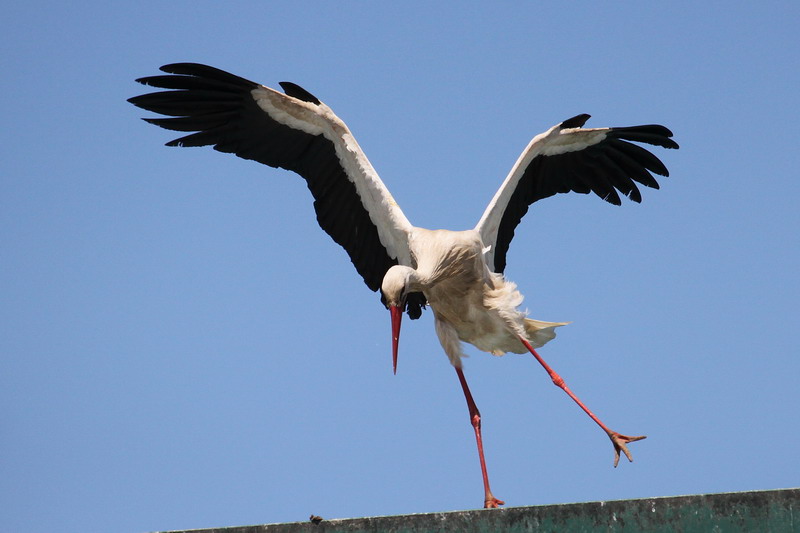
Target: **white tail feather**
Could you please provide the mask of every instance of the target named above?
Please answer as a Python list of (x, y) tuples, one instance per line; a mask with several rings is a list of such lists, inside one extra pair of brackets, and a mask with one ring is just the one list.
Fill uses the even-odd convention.
[(548, 322), (525, 318), (525, 325), (526, 335), (531, 345), (535, 348), (539, 348), (556, 337), (555, 328), (569, 324), (569, 322)]

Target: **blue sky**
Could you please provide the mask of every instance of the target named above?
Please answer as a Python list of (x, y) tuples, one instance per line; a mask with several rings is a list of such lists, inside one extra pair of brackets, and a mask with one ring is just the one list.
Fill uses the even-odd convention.
[(327, 103), (345, 120), (413, 224), (461, 230), (472, 227), (530, 137), (575, 114), (591, 113), (590, 127), (662, 123), (673, 129), (680, 151), (656, 151), (672, 172), (659, 190), (643, 190), (644, 203), (613, 207), (592, 196), (566, 195), (540, 202), (530, 210), (511, 245), (506, 275), (520, 286), (533, 318), (573, 322), (540, 352), (583, 400), (615, 430), (650, 437), (631, 446), (635, 461), (612, 468), (612, 448), (605, 435), (554, 386), (530, 356), (493, 357), (470, 348), (464, 369), (483, 417), (487, 460), (494, 493), (513, 506), (800, 486), (798, 312), (798, 118), (798, 8), (796, 2), (627, 4), (562, 3), (243, 3), (149, 2), (13, 3), (1, 20), (3, 141), (0, 145), (0, 531), (149, 531), (305, 520), (312, 513), (331, 518), (468, 509), (482, 505), (480, 470), (462, 392), (434, 333), (431, 314), (404, 325), (397, 377), (391, 374), (389, 315), (363, 283), (342, 251), (316, 226), (309, 193), (297, 176), (205, 149), (165, 148), (171, 134), (138, 120), (147, 115), (124, 101), (147, 90), (132, 81), (176, 60), (208, 63), (273, 87), (283, 80), (297, 82)]

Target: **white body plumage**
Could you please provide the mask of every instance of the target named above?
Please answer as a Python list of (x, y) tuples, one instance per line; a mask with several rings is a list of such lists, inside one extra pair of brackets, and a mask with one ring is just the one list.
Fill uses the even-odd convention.
[(434, 313), (436, 331), (443, 348), (453, 366), (461, 369), (461, 358), (465, 357), (461, 343), (466, 342), (483, 351), (496, 355), (528, 352), (518, 337), (523, 336), (535, 347), (539, 347), (555, 337), (555, 328), (567, 322), (547, 322), (529, 319), (526, 312), (519, 310), (523, 297), (513, 282), (506, 280), (502, 274), (492, 272), (486, 263), (485, 255), (489, 247), (485, 246), (478, 230), (456, 231), (413, 228), (408, 236), (412, 264), (393, 266), (385, 275), (381, 289), (389, 305), (400, 305), (403, 296), (410, 292), (422, 292)]

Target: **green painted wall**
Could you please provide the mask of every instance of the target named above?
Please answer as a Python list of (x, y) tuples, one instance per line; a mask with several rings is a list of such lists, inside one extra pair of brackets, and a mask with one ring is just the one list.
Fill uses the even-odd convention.
[(192, 533), (422, 533), (557, 532), (561, 533), (602, 531), (609, 532), (667, 532), (700, 533), (719, 532), (723, 533), (746, 532), (762, 533), (775, 532), (800, 532), (800, 489), (776, 490), (730, 493), (554, 505), (363, 518), (326, 520), (316, 523), (310, 521), (290, 523), (197, 530)]

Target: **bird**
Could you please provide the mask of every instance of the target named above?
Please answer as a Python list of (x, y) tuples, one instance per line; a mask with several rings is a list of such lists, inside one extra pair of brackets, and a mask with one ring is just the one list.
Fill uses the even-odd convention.
[(318, 224), (344, 249), (369, 290), (378, 292), (391, 320), (392, 371), (396, 374), (401, 323), (404, 314), (414, 320), (430, 307), (441, 346), (455, 370), (465, 398), (477, 446), (482, 477), (485, 508), (495, 508), (506, 503), (492, 494), (485, 460), (480, 413), (463, 373), (464, 342), (494, 355), (531, 353), (556, 384), (606, 433), (614, 446), (614, 468), (618, 465), (621, 453), (633, 460), (627, 444), (647, 437), (623, 435), (607, 427), (573, 392), (536, 350), (555, 337), (557, 328), (567, 323), (532, 320), (520, 307), (524, 298), (514, 283), (504, 277), (507, 252), (518, 225), (533, 203), (560, 193), (593, 193), (610, 204), (621, 205), (621, 195), (638, 204), (643, 200), (638, 185), (658, 189), (659, 184), (653, 175), (670, 176), (666, 166), (640, 143), (677, 150), (671, 130), (658, 124), (623, 127), (584, 128), (591, 115), (579, 114), (553, 126), (530, 140), (472, 230), (423, 229), (410, 223), (364, 153), (346, 124), (321, 100), (295, 83), (279, 82), (282, 92), (213, 67), (196, 63), (172, 63), (159, 68), (164, 73), (140, 78), (135, 81), (161, 90), (129, 98), (131, 104), (162, 116), (142, 120), (183, 135), (165, 144), (169, 146), (212, 146), (215, 150), (300, 174), (310, 190)]

